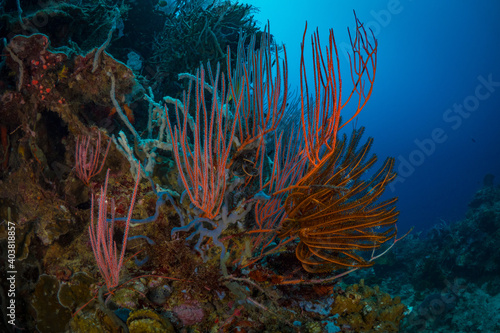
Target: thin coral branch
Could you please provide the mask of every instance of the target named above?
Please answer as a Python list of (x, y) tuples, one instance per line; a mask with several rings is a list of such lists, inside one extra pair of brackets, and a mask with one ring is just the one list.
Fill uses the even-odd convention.
[(106, 150), (104, 151), (102, 161), (99, 163), (101, 152), (101, 134), (98, 130), (98, 137), (94, 145), (91, 145), (91, 136), (81, 137), (77, 137), (75, 156), (75, 168), (77, 176), (88, 186), (91, 178), (100, 173), (103, 167), (110, 147), (111, 139), (108, 142)]
[[(305, 29), (301, 46), (301, 79), (302, 129), (305, 140), (304, 154), (308, 159), (313, 168), (318, 167), (323, 159), (330, 153), (332, 153), (336, 145), (338, 131), (356, 117), (365, 106), (371, 95), (375, 78), (377, 59), (377, 41), (372, 33), (373, 42), (370, 41), (370, 37), (356, 16), (356, 31), (354, 40), (349, 32), (353, 56), (349, 54), (353, 87), (349, 95), (343, 100), (343, 88), (338, 51), (333, 32), (330, 28), (329, 39), (329, 45), (323, 51), (317, 30), (311, 38), (313, 65), (314, 91), (313, 95), (309, 95), (309, 86), (307, 82), (307, 75), (304, 57), (305, 40), (307, 29), (307, 22)], [(340, 120), (341, 112), (355, 94), (359, 97), (354, 115), (341, 125)]]

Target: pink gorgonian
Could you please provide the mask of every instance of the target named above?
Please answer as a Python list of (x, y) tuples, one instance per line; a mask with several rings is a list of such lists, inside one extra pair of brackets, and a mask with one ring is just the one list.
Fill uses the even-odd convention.
[[(100, 272), (105, 281), (108, 291), (117, 286), (119, 282), (119, 276), (123, 261), (126, 248), (129, 226), (136, 198), (140, 176), (140, 166), (139, 164), (138, 172), (126, 222), (122, 243), (121, 251), (118, 256), (117, 245), (113, 239), (114, 233), (115, 209), (115, 203), (113, 199), (109, 200), (106, 195), (109, 175), (109, 168), (107, 172), (104, 187), (101, 186), (101, 193), (98, 203), (97, 230), (94, 224), (94, 195), (92, 195), (91, 206), (91, 222), (89, 228), (89, 233), (92, 249)], [(108, 213), (108, 204), (110, 204), (110, 210), (111, 218), (108, 223), (107, 215)]]
[(104, 151), (102, 160), (100, 163), (101, 149), (101, 134), (98, 130), (98, 137), (94, 145), (91, 142), (91, 136), (77, 137), (75, 156), (75, 168), (77, 176), (88, 186), (91, 178), (101, 172), (110, 147), (111, 139), (108, 142), (106, 150)]

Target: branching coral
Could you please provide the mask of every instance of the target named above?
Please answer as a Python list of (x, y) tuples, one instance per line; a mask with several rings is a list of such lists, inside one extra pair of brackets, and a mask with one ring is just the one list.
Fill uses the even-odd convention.
[[(158, 69), (155, 75), (157, 81), (162, 75), (165, 79), (163, 93), (173, 93), (176, 84), (176, 74), (180, 72), (195, 72), (200, 63), (205, 63), (210, 60), (213, 65), (221, 62), (223, 71), (227, 73), (227, 68), (225, 68), (226, 46), (236, 51), (240, 31), (249, 36), (258, 32), (252, 14), (252, 6), (228, 1), (212, 1), (206, 6), (203, 1), (179, 1), (170, 12), (166, 13), (164, 28), (156, 37), (153, 45), (152, 56), (149, 62), (150, 66)], [(215, 72), (215, 66), (211, 69)]]

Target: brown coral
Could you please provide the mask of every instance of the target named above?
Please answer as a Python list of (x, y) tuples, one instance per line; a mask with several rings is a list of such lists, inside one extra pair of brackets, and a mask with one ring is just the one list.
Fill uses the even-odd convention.
[(346, 288), (345, 293), (336, 295), (331, 311), (332, 314), (338, 314), (337, 324), (342, 328), (348, 328), (355, 332), (361, 333), (380, 332), (398, 332), (401, 320), (405, 317), (406, 306), (402, 304), (399, 297), (392, 298), (389, 294), (382, 291), (378, 286), (372, 287), (366, 286), (363, 279), (359, 284), (355, 284)]

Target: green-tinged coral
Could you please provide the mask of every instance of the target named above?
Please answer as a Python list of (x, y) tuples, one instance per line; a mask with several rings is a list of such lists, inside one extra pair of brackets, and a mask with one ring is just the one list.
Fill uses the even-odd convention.
[(378, 286), (372, 287), (366, 286), (363, 279), (359, 284), (355, 284), (347, 287), (345, 292), (337, 294), (334, 298), (334, 302), (330, 314), (338, 314), (337, 325), (341, 326), (349, 327), (356, 332), (398, 332), (400, 323), (405, 316), (406, 306), (402, 304), (399, 297), (392, 298), (389, 294), (382, 292)]
[(80, 333), (100, 333), (105, 331), (104, 328), (96, 316), (90, 313), (86, 312), (81, 312), (71, 319), (70, 324), (71, 332)]
[(305, 332), (312, 333), (321, 333), (322, 331), (322, 325), (318, 322), (310, 322), (305, 325), (307, 331)]
[(140, 281), (136, 280), (131, 283), (127, 284), (124, 288), (119, 288), (115, 293), (113, 300), (116, 304), (120, 307), (131, 309), (136, 309), (140, 298), (144, 295), (147, 291), (146, 287)]
[(83, 272), (78, 272), (73, 275), (68, 283), (63, 283), (60, 288), (58, 295), (60, 304), (73, 311), (75, 311), (90, 300), (92, 296), (90, 289), (91, 285), (94, 281), (89, 275)]
[(127, 324), (130, 333), (173, 333), (175, 332), (174, 328), (171, 323), (154, 312), (153, 311), (144, 309), (145, 310), (139, 310), (132, 312), (127, 320)]

